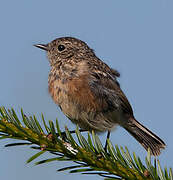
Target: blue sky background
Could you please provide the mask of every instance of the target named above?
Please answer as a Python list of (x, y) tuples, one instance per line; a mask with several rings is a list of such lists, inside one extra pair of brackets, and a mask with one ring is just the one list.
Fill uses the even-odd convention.
[[(76, 128), (60, 111), (51, 99), (48, 93), (47, 80), (49, 69), (49, 65), (45, 53), (37, 48), (33, 47), (33, 44), (40, 43), (46, 43), (58, 37), (65, 36), (74, 36), (88, 43), (90, 47), (94, 49), (97, 55), (112, 67), (118, 70), (121, 74), (120, 82), (123, 90), (127, 96), (133, 107), (136, 119), (148, 127), (162, 138), (166, 142), (167, 146), (159, 158), (161, 162), (162, 166), (172, 167), (173, 161), (172, 153), (173, 151), (172, 131), (173, 125), (173, 119), (172, 115), (173, 109), (173, 70), (173, 0), (108, 0), (89, 0), (85, 1), (77, 0), (70, 1), (64, 0), (63, 1), (53, 0), (49, 1), (35, 0), (26, 1), (20, 0), (13, 1), (7, 0), (1, 2), (0, 11), (0, 105), (8, 108), (13, 107), (18, 113), (22, 107), (29, 116), (35, 114), (40, 117), (42, 111), (47, 119), (55, 120), (58, 116), (62, 130), (65, 124), (72, 129)], [(97, 176), (91, 176), (76, 174), (70, 174), (67, 172), (56, 172), (57, 169), (69, 165), (69, 162), (55, 162), (44, 165), (34, 166), (34, 163), (26, 164), (26, 160), (36, 152), (26, 147), (6, 148), (3, 145), (14, 141), (4, 140), (0, 142), (0, 179), (12, 180), (18, 180), (23, 179), (27, 180), (36, 179), (48, 180), (63, 179), (86, 179), (90, 178), (94, 180), (101, 179)], [(147, 152), (126, 132), (122, 128), (118, 128), (111, 135), (111, 141), (115, 144), (127, 146), (131, 152), (135, 151), (143, 160)], [(53, 157), (48, 154), (42, 157), (44, 158)], [(105, 133), (100, 137), (105, 140)]]

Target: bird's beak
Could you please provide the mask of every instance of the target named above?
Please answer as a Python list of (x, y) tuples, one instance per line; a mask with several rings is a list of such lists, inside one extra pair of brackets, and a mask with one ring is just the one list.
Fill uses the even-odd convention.
[(42, 49), (46, 51), (48, 51), (48, 45), (46, 44), (35, 44), (34, 46), (38, 48)]

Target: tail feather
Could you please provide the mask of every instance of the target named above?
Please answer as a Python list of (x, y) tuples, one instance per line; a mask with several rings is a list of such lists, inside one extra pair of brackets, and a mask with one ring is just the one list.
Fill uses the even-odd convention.
[(156, 135), (153, 133), (148, 129), (141, 124), (136, 120), (134, 118), (130, 118), (128, 124), (128, 126), (124, 127), (143, 147), (147, 150), (150, 149), (152, 155), (156, 156), (160, 155), (161, 151), (162, 148), (163, 150), (166, 146), (164, 142)]

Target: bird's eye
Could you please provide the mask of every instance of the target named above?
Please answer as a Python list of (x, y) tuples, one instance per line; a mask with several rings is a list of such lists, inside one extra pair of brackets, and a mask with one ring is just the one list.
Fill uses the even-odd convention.
[(65, 48), (65, 46), (63, 45), (59, 45), (58, 48), (59, 51), (63, 51)]

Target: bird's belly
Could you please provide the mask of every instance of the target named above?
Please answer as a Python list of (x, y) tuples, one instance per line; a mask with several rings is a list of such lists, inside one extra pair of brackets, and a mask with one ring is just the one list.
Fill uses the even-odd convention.
[(113, 129), (118, 123), (119, 125), (120, 117), (121, 119), (120, 114), (121, 114), (118, 109), (116, 109), (109, 111), (105, 112), (104, 110), (100, 109), (96, 109), (97, 106), (93, 103), (95, 101), (90, 101), (89, 99), (88, 92), (82, 93), (82, 101), (80, 98), (79, 100), (80, 94), (83, 89), (81, 89), (81, 91), (77, 89), (77, 91), (75, 88), (75, 92), (74, 94), (72, 87), (70, 90), (69, 85), (64, 84), (63, 85), (61, 81), (54, 81), (54, 83), (49, 83), (49, 91), (55, 103), (60, 106), (60, 107), (63, 112), (73, 123), (77, 124), (83, 129), (91, 131), (94, 130), (100, 132), (102, 132)]
[(106, 113), (102, 112), (98, 112), (83, 110), (79, 107), (79, 105), (67, 100), (68, 99), (64, 99), (64, 101), (59, 105), (64, 114), (74, 123), (78, 125), (79, 125), (79, 127), (85, 130), (91, 131), (93, 130), (99, 132), (110, 131), (119, 123), (121, 116), (120, 118), (120, 113), (116, 111), (112, 112), (108, 112)]

